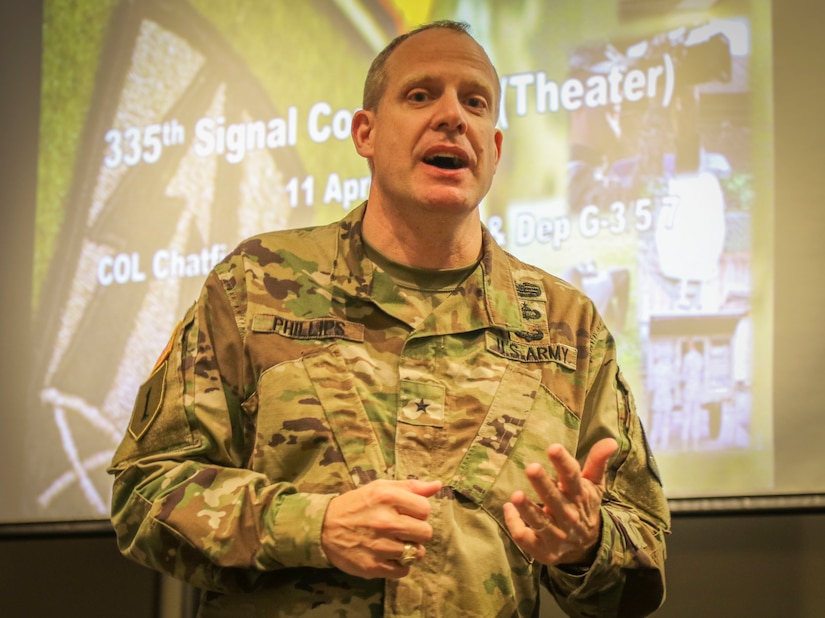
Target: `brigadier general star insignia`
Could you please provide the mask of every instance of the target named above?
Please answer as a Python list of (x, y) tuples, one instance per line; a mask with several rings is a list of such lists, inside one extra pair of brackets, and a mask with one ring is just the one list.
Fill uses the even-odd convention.
[(427, 412), (427, 408), (428, 408), (430, 404), (426, 402), (425, 402), (423, 398), (422, 397), (419, 401), (415, 402), (416, 408), (416, 412)]

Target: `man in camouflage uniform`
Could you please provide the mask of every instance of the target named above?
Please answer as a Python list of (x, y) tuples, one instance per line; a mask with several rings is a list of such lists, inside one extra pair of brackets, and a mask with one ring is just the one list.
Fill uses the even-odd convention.
[(202, 588), (201, 616), (537, 616), (539, 586), (545, 584), (567, 614), (584, 616), (645, 615), (658, 607), (664, 596), (664, 537), (669, 525), (668, 510), (632, 399), (617, 366), (613, 340), (590, 301), (566, 283), (503, 252), (480, 223), (478, 209), (498, 164), (503, 134), (495, 128), (500, 91), (497, 75), (481, 47), (457, 23), (434, 23), (394, 42), (376, 59), (366, 80), (364, 108), (353, 117), (355, 149), (368, 160), (374, 177), (368, 201), (338, 223), (316, 228), (264, 234), (246, 241), (216, 267), (138, 396), (129, 430), (115, 456), (112, 519), (124, 555)]

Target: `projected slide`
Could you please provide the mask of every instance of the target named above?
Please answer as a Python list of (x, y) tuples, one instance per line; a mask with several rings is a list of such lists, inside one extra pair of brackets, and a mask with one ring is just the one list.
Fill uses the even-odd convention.
[(769, 282), (771, 255), (760, 254), (753, 235), (770, 229), (772, 198), (769, 2), (680, 3), (625, 0), (522, 2), (316, 0), (308, 2), (46, 0), (45, 11), (34, 295), (35, 347), (30, 412), (17, 418), (29, 458), (23, 468), (29, 495), (19, 497), (12, 518), (49, 521), (106, 518), (111, 484), (105, 470), (129, 420), (136, 393), (210, 269), (243, 238), (261, 231), (318, 224), (338, 219), (368, 196), (370, 173), (350, 143), (349, 123), (360, 102), (364, 75), (372, 58), (394, 35), (433, 18), (466, 20), (499, 70), (503, 94), (499, 124), (504, 134), (503, 157), (492, 189), (481, 208), (483, 221), (503, 248), (579, 286), (594, 300), (618, 342), (622, 371), (628, 379), (671, 498), (770, 493), (774, 474), (771, 397)]

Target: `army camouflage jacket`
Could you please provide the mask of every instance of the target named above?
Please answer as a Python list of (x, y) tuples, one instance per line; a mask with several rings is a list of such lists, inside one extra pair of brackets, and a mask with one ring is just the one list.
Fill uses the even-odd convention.
[[(567, 614), (578, 616), (644, 615), (658, 607), (664, 596), (664, 536), (669, 527), (669, 510), (629, 391), (617, 366), (613, 341), (591, 302), (568, 284), (508, 255), (484, 232), (482, 261), (472, 274), (429, 315), (368, 258), (360, 239), (364, 204), (334, 225), (258, 235), (244, 242), (210, 273), (198, 302), (190, 309), (137, 397), (131, 423), (110, 468), (114, 481), (112, 519), (121, 551), (130, 558), (204, 589), (200, 616), (538, 616), (539, 586), (544, 583)], [(607, 435), (616, 438), (620, 448), (611, 460), (603, 503), (601, 544), (593, 566), (577, 571), (540, 565), (522, 552), (509, 536), (501, 508), (516, 488), (536, 499), (523, 472), (529, 462), (547, 462), (546, 446), (560, 441), (583, 462), (591, 445)], [(441, 480), (444, 487), (431, 500), (434, 535), (425, 557), (401, 580), (359, 579), (332, 568), (319, 543), (327, 503), (338, 494), (379, 478)]]

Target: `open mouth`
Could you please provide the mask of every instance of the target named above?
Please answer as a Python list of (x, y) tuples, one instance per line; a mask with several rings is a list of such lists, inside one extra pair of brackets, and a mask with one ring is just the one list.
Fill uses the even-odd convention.
[(455, 170), (467, 167), (467, 163), (459, 157), (454, 155), (444, 154), (437, 154), (424, 159), (424, 163), (446, 170)]

